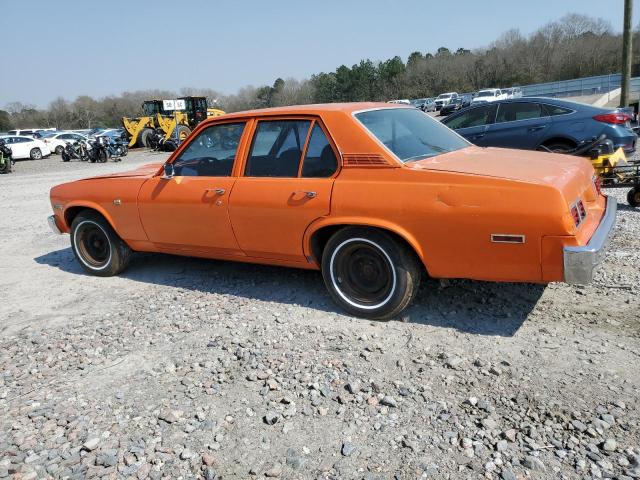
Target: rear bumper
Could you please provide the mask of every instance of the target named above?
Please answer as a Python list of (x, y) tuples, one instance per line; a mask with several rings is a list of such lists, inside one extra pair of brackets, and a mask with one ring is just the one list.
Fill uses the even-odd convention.
[(57, 225), (54, 214), (52, 215), (47, 218), (48, 224), (51, 229), (55, 234), (62, 235), (61, 231)]
[(617, 203), (614, 197), (607, 197), (606, 208), (600, 223), (587, 245), (581, 246), (566, 246), (563, 251), (564, 263), (564, 282), (572, 284), (588, 284), (593, 280), (596, 268), (602, 261), (616, 220)]

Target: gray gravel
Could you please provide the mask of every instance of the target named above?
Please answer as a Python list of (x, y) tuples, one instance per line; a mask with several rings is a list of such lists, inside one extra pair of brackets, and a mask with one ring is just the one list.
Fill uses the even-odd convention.
[[(41, 162), (19, 162), (17, 174), (0, 177), (0, 202), (6, 206), (0, 218), (0, 281), (6, 300), (0, 308), (0, 478), (163, 478), (412, 479), (423, 478), (476, 479), (640, 478), (640, 403), (639, 253), (640, 211), (621, 205), (618, 224), (606, 261), (596, 281), (590, 286), (496, 284), (470, 281), (426, 282), (404, 322), (371, 322), (343, 315), (330, 301), (317, 272), (155, 255), (136, 255), (129, 270), (117, 278), (86, 277), (75, 263), (66, 237), (54, 237), (47, 231), (48, 189), (61, 181), (164, 159), (164, 155), (133, 152), (119, 165), (62, 164), (56, 156)], [(610, 191), (624, 203), (625, 190)]]

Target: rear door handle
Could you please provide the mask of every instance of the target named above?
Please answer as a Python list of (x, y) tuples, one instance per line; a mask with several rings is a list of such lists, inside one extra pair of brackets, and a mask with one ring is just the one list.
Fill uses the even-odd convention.
[(208, 192), (212, 192), (218, 195), (224, 195), (226, 191), (224, 188), (216, 187), (212, 188), (208, 188), (204, 191)]
[(302, 194), (309, 198), (314, 198), (317, 196), (317, 192), (313, 191), (295, 191), (294, 190), (293, 195), (298, 195)]
[(483, 133), (481, 134), (473, 135), (471, 138), (475, 140), (475, 139), (479, 139), (485, 136), (485, 134)]
[(530, 127), (528, 130), (529, 132), (533, 132), (541, 130), (545, 128), (545, 126), (543, 125), (539, 126)]

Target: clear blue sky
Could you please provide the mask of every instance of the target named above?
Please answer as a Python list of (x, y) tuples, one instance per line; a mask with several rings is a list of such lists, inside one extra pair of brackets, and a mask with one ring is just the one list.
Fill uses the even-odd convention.
[[(0, 108), (12, 100), (44, 107), (58, 95), (71, 100), (82, 93), (98, 97), (130, 90), (157, 88), (173, 90), (189, 86), (215, 89), (224, 93), (234, 93), (244, 85), (271, 84), (277, 76), (303, 78), (320, 71), (331, 71), (341, 64), (352, 65), (364, 57), (379, 61), (399, 54), (405, 61), (411, 51), (434, 52), (439, 46), (474, 48), (485, 46), (506, 30), (516, 28), (527, 34), (569, 12), (574, 12), (604, 18), (619, 32), (622, 28), (623, 0), (326, 0), (313, 2), (301, 0), (228, 0), (224, 1), (188, 0), (108, 0), (103, 2), (36, 0), (3, 1), (0, 17), (1, 53)], [(640, 0), (634, 0), (634, 27), (640, 14)]]

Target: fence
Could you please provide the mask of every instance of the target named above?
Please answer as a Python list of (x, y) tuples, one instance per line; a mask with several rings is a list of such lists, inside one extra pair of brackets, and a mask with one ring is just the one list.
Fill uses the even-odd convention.
[[(553, 82), (528, 85), (522, 86), (523, 95), (527, 96), (568, 97), (575, 97), (579, 96), (605, 94), (621, 87), (621, 74), (611, 74), (605, 75)], [(640, 77), (631, 78), (630, 91), (631, 98), (638, 98), (640, 95)]]

